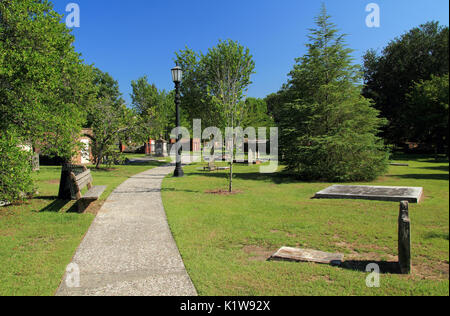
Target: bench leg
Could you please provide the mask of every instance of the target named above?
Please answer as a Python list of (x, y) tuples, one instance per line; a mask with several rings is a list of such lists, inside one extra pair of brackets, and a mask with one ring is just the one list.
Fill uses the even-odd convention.
[(85, 208), (85, 206), (83, 200), (81, 200), (81, 199), (77, 201), (78, 214), (79, 213), (83, 213)]
[(79, 213), (84, 213), (91, 203), (92, 202), (88, 201), (80, 199), (80, 200), (77, 201), (78, 214)]

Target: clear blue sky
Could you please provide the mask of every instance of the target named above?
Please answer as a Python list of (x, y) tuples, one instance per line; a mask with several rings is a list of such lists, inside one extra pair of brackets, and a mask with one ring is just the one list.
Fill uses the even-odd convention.
[[(92, 63), (102, 70), (108, 72), (118, 81), (125, 99), (130, 104), (131, 81), (145, 75), (160, 89), (172, 89), (170, 70), (174, 65), (174, 52), (183, 49), (186, 45), (195, 50), (205, 51), (216, 44), (219, 39), (234, 39), (250, 49), (256, 63), (256, 73), (252, 78), (253, 83), (250, 87), (248, 95), (254, 97), (263, 97), (278, 90), (287, 79), (287, 73), (291, 70), (295, 58), (304, 54), (307, 40), (308, 28), (313, 26), (314, 17), (319, 13), (322, 1), (308, 0), (177, 0), (170, 1), (156, 0), (53, 0), (57, 12), (64, 14), (66, 5), (71, 2), (79, 4), (81, 13), (81, 26), (72, 30), (76, 38), (75, 46), (88, 64)], [(342, 32), (348, 34), (347, 41), (350, 47), (355, 49), (355, 61), (359, 63), (364, 52), (371, 48), (381, 50), (389, 41), (416, 26), (432, 20), (438, 21), (445, 26), (449, 24), (449, 0), (329, 0), (324, 2), (334, 22)], [(377, 3), (381, 10), (381, 28), (368, 28), (365, 21), (368, 14), (365, 10), (367, 4), (372, 2)]]

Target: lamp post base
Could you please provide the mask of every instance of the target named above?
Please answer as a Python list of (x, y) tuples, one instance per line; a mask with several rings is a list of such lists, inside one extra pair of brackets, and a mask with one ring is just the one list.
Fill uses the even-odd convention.
[(174, 172), (174, 177), (184, 177), (184, 172), (182, 168), (180, 167), (182, 166), (177, 166)]

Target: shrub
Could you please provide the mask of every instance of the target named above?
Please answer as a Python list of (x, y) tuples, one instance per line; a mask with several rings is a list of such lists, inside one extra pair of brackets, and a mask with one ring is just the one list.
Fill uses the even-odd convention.
[(31, 153), (25, 151), (20, 147), (22, 144), (15, 134), (10, 132), (5, 132), (0, 135), (0, 201), (13, 202), (22, 200), (33, 193), (32, 169), (31, 162)]

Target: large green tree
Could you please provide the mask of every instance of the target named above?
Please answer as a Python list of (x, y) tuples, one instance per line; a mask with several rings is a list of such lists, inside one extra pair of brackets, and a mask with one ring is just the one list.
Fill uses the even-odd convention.
[(310, 180), (345, 181), (371, 180), (386, 171), (388, 154), (381, 139), (376, 136), (384, 121), (378, 117), (379, 112), (372, 107), (370, 101), (362, 96), (359, 83), (361, 79), (359, 67), (353, 64), (350, 54), (352, 50), (346, 47), (344, 36), (339, 34), (327, 13), (325, 7), (316, 19), (316, 28), (312, 29), (307, 46), (308, 52), (299, 59), (289, 75), (290, 79), (288, 83), (278, 95), (273, 95), (268, 99), (281, 130), (281, 151), (288, 168), (302, 178)]
[(141, 133), (148, 141), (148, 137), (159, 138), (169, 138), (171, 130), (175, 125), (175, 117), (174, 96), (173, 92), (167, 93), (165, 90), (159, 91), (155, 85), (148, 82), (148, 78), (145, 76), (131, 82), (132, 90), (131, 99), (132, 97), (132, 105), (140, 119), (140, 125)]
[(449, 75), (447, 74), (440, 77), (436, 76), (432, 76), (430, 80), (422, 81), (415, 84), (410, 93), (408, 93), (406, 98), (408, 106), (408, 113), (412, 113), (409, 120), (414, 132), (413, 137), (419, 142), (427, 144), (434, 153), (444, 153), (448, 154), (449, 120)]
[(76, 147), (76, 140), (85, 119), (85, 110), (93, 102), (96, 92), (92, 82), (93, 75), (91, 67), (84, 65), (79, 55), (75, 51), (73, 45), (74, 38), (67, 27), (61, 21), (62, 17), (55, 12), (50, 1), (24, 0), (0, 1), (0, 104), (0, 130), (10, 130), (21, 139), (41, 148), (44, 154), (55, 155), (70, 159)]
[(45, 0), (2, 0), (0, 4), (0, 152), (2, 162), (0, 169), (1, 199), (15, 200), (25, 197), (24, 193), (31, 192), (31, 180), (29, 155), (20, 149), (29, 144), (35, 149), (39, 148), (42, 154), (61, 157), (69, 161), (78, 146), (78, 137), (86, 118), (86, 110), (94, 102), (97, 91), (92, 82), (94, 74), (92, 68), (84, 64), (79, 54), (75, 52), (73, 45), (74, 39), (69, 30), (61, 21), (62, 17), (55, 12), (51, 3)]
[(263, 99), (249, 97), (245, 101), (245, 110), (244, 117), (242, 123), (242, 128), (253, 127), (256, 129), (260, 127), (266, 127), (268, 128), (274, 126), (274, 122), (272, 117), (269, 111), (267, 101)]
[[(200, 52), (196, 52), (186, 47), (185, 49), (176, 53), (176, 62), (183, 70), (183, 79), (181, 85), (181, 95), (182, 123), (186, 123), (191, 122), (195, 119), (201, 119), (204, 126), (220, 126), (223, 121), (223, 113), (220, 112), (220, 108), (216, 104), (212, 102), (212, 97), (208, 92), (208, 80), (206, 72), (205, 65), (202, 61), (204, 59), (204, 55)], [(183, 125), (184, 126), (188, 126), (191, 124)]]
[[(440, 26), (438, 22), (430, 22), (413, 29), (390, 42), (379, 55), (375, 50), (369, 50), (364, 57), (364, 74), (365, 84), (363, 92), (365, 96), (375, 101), (375, 107), (381, 111), (382, 116), (388, 119), (389, 123), (384, 132), (384, 136), (390, 143), (400, 145), (406, 141), (414, 141), (419, 131), (413, 123), (413, 117), (417, 114), (409, 112), (407, 96), (416, 83), (425, 80), (430, 80), (433, 75), (438, 76), (448, 74), (449, 68), (449, 27)], [(433, 122), (426, 123), (433, 124)]]

